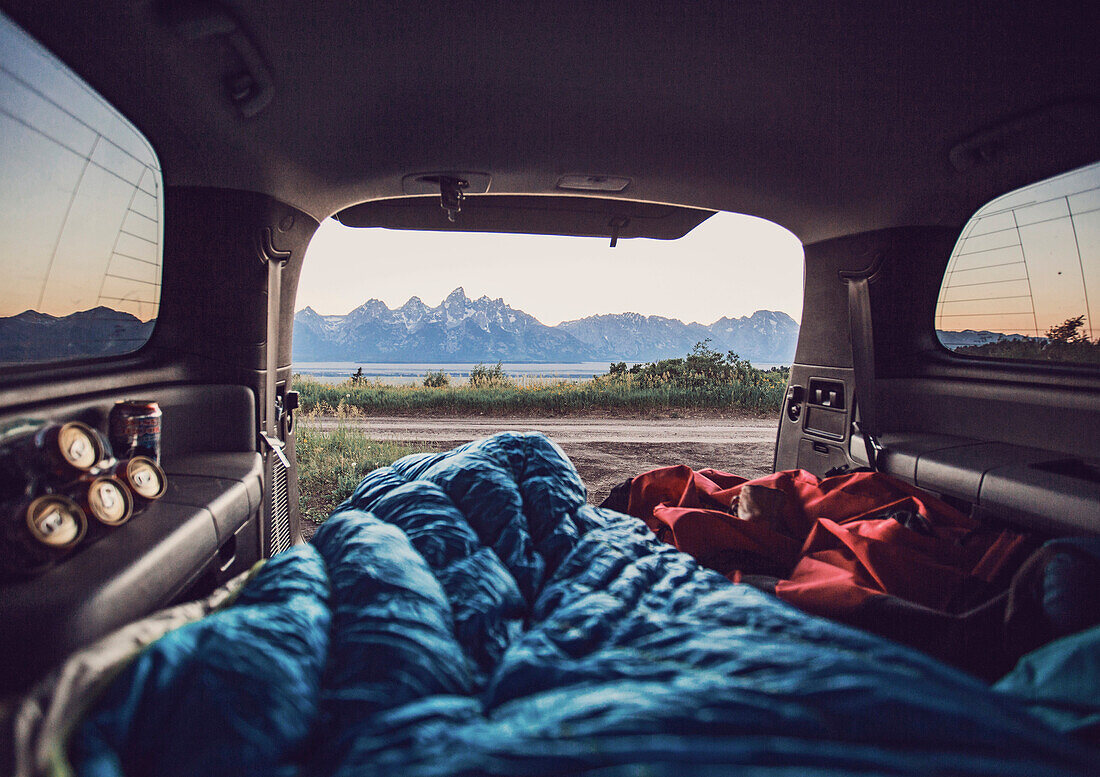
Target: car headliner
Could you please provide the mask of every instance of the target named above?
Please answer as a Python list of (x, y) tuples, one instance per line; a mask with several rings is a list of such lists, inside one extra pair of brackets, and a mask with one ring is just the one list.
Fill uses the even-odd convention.
[(585, 2), (349, 3), (236, 0), (225, 4), (269, 65), (275, 83), (273, 101), (253, 118), (242, 117), (229, 100), (214, 58), (164, 20), (163, 5), (133, 0), (105, 0), (91, 5), (55, 0), (2, 0), (6, 11), (104, 94), (146, 134), (160, 154), (168, 185), (225, 187), (267, 193), (320, 219), (363, 200), (402, 196), (402, 177), (414, 172), (488, 171), (493, 193), (552, 194), (562, 174), (603, 174), (630, 178), (624, 198), (749, 213), (786, 225), (805, 243), (880, 228), (918, 224), (961, 225), (979, 205), (1005, 190), (1098, 158), (1096, 4), (1004, 3)]

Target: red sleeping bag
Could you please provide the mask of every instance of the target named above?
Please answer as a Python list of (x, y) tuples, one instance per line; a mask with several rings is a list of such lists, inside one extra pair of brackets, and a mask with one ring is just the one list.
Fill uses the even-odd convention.
[(661, 538), (737, 582), (743, 573), (780, 578), (774, 592), (781, 598), (809, 612), (842, 619), (874, 596), (889, 595), (944, 613), (962, 613), (987, 601), (1006, 586), (1013, 572), (1032, 547), (1028, 538), (1015, 532), (988, 529), (934, 496), (881, 473), (861, 472), (820, 479), (804, 470), (784, 471), (751, 481), (712, 469), (694, 471), (684, 465), (649, 471), (631, 481), (627, 512), (644, 520)]

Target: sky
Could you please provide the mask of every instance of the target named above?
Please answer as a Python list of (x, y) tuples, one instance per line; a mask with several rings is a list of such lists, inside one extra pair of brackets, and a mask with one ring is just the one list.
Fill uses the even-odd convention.
[(621, 239), (613, 250), (605, 238), (398, 231), (375, 228), (357, 229), (327, 219), (314, 236), (307, 251), (299, 285), (296, 309), (310, 307), (322, 314), (345, 314), (373, 297), (396, 309), (414, 295), (433, 307), (459, 285), (472, 300), (484, 295), (504, 301), (550, 325), (595, 314), (633, 312), (709, 324), (724, 316), (741, 317), (760, 309), (780, 310), (800, 321), (803, 289), (803, 246), (791, 232), (769, 221), (739, 214), (717, 213), (680, 240)]

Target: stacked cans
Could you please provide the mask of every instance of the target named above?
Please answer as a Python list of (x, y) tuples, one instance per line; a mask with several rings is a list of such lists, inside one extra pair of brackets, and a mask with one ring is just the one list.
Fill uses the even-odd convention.
[[(93, 427), (78, 421), (56, 424), (30, 423), (30, 429), (7, 435), (0, 447), (0, 489), (3, 501), (0, 511), (0, 578), (24, 577), (41, 572), (79, 547), (128, 522), (137, 511), (164, 494), (168, 481), (159, 465), (160, 411), (155, 403), (118, 403), (142, 414), (136, 423), (117, 422), (114, 410), (110, 416), (111, 442)], [(122, 460), (116, 459), (111, 449), (118, 429)], [(155, 410), (155, 425), (148, 420)]]

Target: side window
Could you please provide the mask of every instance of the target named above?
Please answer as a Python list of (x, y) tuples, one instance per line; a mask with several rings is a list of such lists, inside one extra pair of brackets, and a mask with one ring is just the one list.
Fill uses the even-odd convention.
[(139, 349), (150, 337), (160, 305), (162, 214), (162, 178), (158, 159), (143, 136), (85, 83), (4, 16), (0, 17), (0, 206), (0, 365), (119, 355)]
[(965, 356), (1100, 364), (1100, 162), (1024, 188), (1000, 197), (983, 207), (967, 223), (949, 261), (936, 311), (936, 333), (944, 346)]

